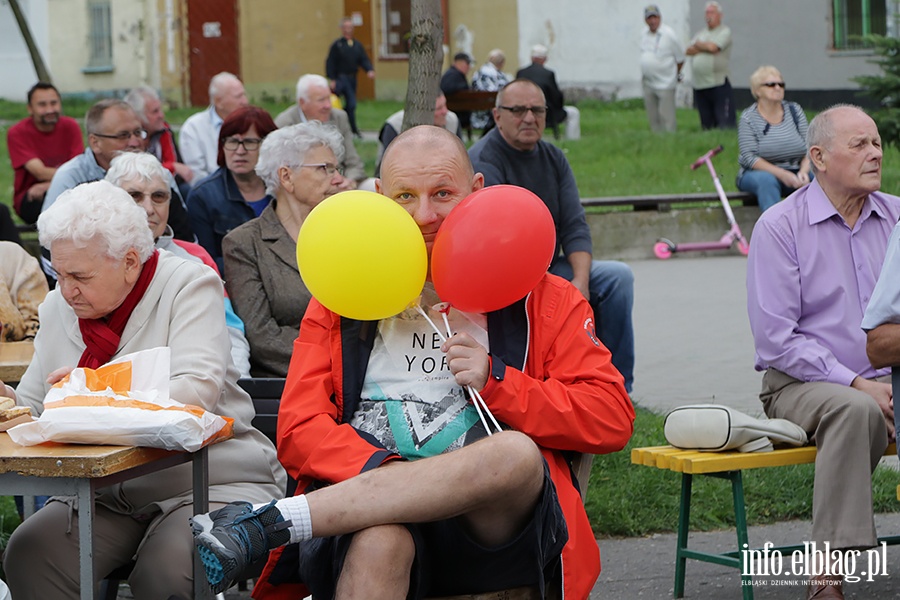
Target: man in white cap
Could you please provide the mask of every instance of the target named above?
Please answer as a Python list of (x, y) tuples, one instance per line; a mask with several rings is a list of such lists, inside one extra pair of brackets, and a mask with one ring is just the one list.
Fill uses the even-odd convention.
[(658, 6), (654, 4), (647, 6), (644, 11), (644, 18), (648, 28), (642, 33), (640, 63), (642, 74), (642, 84), (645, 107), (652, 132), (674, 132), (676, 128), (675, 93), (677, 82), (682, 80), (683, 76), (681, 71), (685, 60), (685, 55), (675, 33), (670, 27), (661, 24), (661, 14)]

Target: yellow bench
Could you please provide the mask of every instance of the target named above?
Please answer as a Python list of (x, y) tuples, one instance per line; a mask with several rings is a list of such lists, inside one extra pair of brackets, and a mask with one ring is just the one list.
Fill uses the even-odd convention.
[[(674, 598), (682, 598), (684, 594), (686, 563), (688, 559), (702, 561), (742, 569), (741, 548), (749, 547), (742, 478), (742, 470), (814, 463), (817, 449), (813, 446), (779, 449), (770, 452), (750, 453), (728, 452), (703, 452), (679, 449), (669, 445), (631, 449), (631, 463), (682, 473), (682, 481), (677, 538)], [(738, 550), (717, 554), (688, 549), (688, 537), (690, 530), (690, 510), (692, 481), (693, 475), (704, 475), (731, 480)], [(741, 575), (743, 600), (753, 600), (752, 576)], [(879, 537), (879, 542), (885, 542), (889, 545), (900, 544), (900, 536)], [(804, 546), (799, 545), (774, 549), (784, 552), (792, 552)], [(896, 445), (891, 443), (884, 454), (888, 456), (896, 454)]]

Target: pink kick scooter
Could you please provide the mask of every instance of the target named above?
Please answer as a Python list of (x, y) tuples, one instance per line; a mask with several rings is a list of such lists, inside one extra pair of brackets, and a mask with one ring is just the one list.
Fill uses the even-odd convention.
[(675, 243), (665, 238), (659, 238), (654, 247), (654, 254), (660, 259), (667, 259), (677, 252), (719, 250), (728, 249), (737, 241), (737, 247), (741, 254), (746, 256), (749, 251), (749, 243), (742, 234), (716, 172), (712, 164), (712, 158), (722, 151), (724, 147), (720, 145), (698, 158), (691, 166), (691, 170), (695, 170), (704, 164), (708, 167), (720, 200), (731, 228), (718, 241), (712, 242)]

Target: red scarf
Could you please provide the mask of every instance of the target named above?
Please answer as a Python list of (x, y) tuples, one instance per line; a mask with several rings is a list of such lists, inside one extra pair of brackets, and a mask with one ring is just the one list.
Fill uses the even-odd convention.
[(139, 276), (133, 288), (126, 297), (123, 303), (106, 317), (101, 319), (79, 319), (79, 325), (83, 340), (87, 346), (77, 366), (95, 369), (107, 363), (116, 352), (124, 329), (134, 309), (146, 292), (155, 273), (159, 255), (158, 250), (154, 250), (150, 257), (143, 265)]

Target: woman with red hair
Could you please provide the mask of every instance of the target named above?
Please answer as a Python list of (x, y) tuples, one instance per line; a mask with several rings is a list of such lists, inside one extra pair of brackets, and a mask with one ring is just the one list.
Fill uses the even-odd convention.
[(218, 163), (221, 167), (194, 186), (187, 200), (192, 227), (201, 246), (206, 249), (218, 265), (220, 272), (224, 270), (221, 243), (225, 235), (233, 229), (247, 221), (260, 215), (272, 199), (266, 192), (265, 184), (255, 171), (260, 145), (267, 135), (277, 128), (268, 112), (259, 107), (249, 106), (237, 110), (227, 117), (221, 127), (218, 142)]

